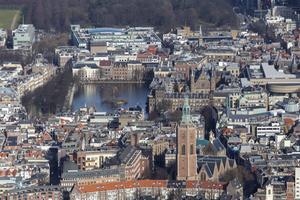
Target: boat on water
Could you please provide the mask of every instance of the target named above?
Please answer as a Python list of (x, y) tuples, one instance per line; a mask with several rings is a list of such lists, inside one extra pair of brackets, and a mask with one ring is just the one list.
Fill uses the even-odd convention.
[(119, 99), (118, 101), (117, 99), (115, 103), (118, 105), (125, 105), (129, 102), (125, 99)]

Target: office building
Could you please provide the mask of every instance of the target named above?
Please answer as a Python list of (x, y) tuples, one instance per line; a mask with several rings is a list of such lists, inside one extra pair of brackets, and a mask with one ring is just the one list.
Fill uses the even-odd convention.
[(31, 50), (33, 44), (35, 40), (35, 27), (31, 24), (21, 24), (17, 29), (13, 31), (13, 49), (16, 50)]

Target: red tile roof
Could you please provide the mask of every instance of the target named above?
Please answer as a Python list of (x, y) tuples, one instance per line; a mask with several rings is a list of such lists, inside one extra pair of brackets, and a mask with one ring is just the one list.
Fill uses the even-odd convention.
[(205, 189), (217, 189), (221, 190), (225, 189), (226, 185), (226, 183), (224, 182), (219, 182), (203, 181), (187, 181), (187, 188), (195, 188), (199, 187)]
[(151, 187), (149, 188), (156, 187), (166, 187), (167, 185), (167, 181), (161, 180), (131, 180), (133, 181), (115, 182), (106, 183), (94, 184), (86, 185), (82, 186), (78, 186), (78, 188), (82, 193), (86, 193), (98, 191), (106, 191), (118, 189), (126, 189), (139, 187), (142, 188), (146, 188)]
[(293, 126), (295, 124), (294, 120), (293, 120), (289, 118), (285, 118), (284, 121), (285, 125), (289, 126)]
[(100, 66), (111, 66), (112, 62), (111, 64), (111, 61), (107, 60), (101, 60), (100, 62)]
[(9, 156), (9, 153), (5, 152), (0, 152), (0, 158), (4, 158)]
[[(82, 193), (87, 193), (101, 191), (109, 191), (119, 189), (141, 188), (167, 188), (168, 184), (168, 180), (130, 180), (132, 181), (115, 182), (92, 184), (80, 186), (76, 186), (78, 190)], [(187, 181), (186, 184), (186, 188), (190, 188), (188, 189), (194, 188), (213, 189), (224, 190), (226, 187), (226, 183), (224, 182), (199, 181)]]

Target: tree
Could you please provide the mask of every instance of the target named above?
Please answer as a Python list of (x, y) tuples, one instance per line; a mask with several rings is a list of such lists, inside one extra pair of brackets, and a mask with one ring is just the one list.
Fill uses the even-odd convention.
[(64, 46), (68, 44), (68, 35), (66, 34), (60, 34), (53, 36), (54, 35), (49, 35), (44, 38), (40, 41), (35, 43), (33, 46), (33, 50), (34, 54), (42, 53), (45, 58), (50, 62), (54, 61), (55, 54), (54, 56), (55, 48), (58, 46)]
[(91, 0), (0, 0), (0, 5), (5, 5), (9, 4), (23, 7), (24, 14), (26, 23), (32, 23), (38, 28), (47, 30), (54, 28), (58, 31), (64, 31), (68, 30), (70, 24), (76, 24), (102, 26), (154, 26), (163, 32), (168, 30), (177, 26), (188, 25), (196, 29), (200, 22), (217, 26), (229, 25), (236, 26), (236, 18), (233, 12), (230, 0), (215, 0), (211, 1), (203, 0), (153, 0)]
[(70, 85), (72, 84), (73, 80), (71, 68), (70, 66), (66, 66), (64, 70), (57, 75), (51, 80), (41, 87), (36, 89), (33, 93), (27, 93), (22, 99), (22, 103), (25, 107), (30, 116), (35, 112), (43, 114), (51, 114), (62, 111)]
[(32, 62), (32, 56), (28, 54), (25, 54), (25, 55), (20, 51), (14, 51), (6, 49), (0, 49), (0, 65), (1, 63), (1, 62), (8, 61), (20, 62), (22, 65), (23, 66), (24, 66)]
[(200, 113), (201, 113), (202, 116), (204, 116), (205, 122), (205, 128), (206, 132), (205, 137), (207, 139), (209, 137), (208, 134), (211, 130), (214, 131), (216, 127), (217, 117), (218, 119), (217, 111), (213, 108), (215, 107), (209, 106), (205, 106), (207, 107), (202, 108)]
[(163, 100), (157, 104), (156, 109), (159, 113), (163, 113), (171, 109), (172, 103), (171, 105), (171, 101), (167, 100)]
[(43, 4), (44, 1), (42, 0), (35, 0), (33, 4), (33, 8), (34, 12), (32, 12), (32, 18), (33, 22), (36, 26), (36, 27), (44, 29), (45, 29), (49, 28), (45, 26), (45, 8)]
[(243, 184), (246, 184), (244, 183), (256, 180), (253, 174), (249, 171), (245, 169), (246, 168), (238, 164), (237, 168), (226, 171), (220, 178), (221, 181), (227, 182), (231, 181), (235, 178), (237, 177), (239, 181)]
[(156, 111), (151, 111), (148, 116), (148, 119), (152, 121), (156, 121), (159, 117), (159, 113)]
[(181, 121), (182, 113), (182, 111), (180, 110), (176, 110), (173, 112), (171, 112), (167, 114), (168, 121), (169, 120), (173, 122), (177, 122), (177, 123)]

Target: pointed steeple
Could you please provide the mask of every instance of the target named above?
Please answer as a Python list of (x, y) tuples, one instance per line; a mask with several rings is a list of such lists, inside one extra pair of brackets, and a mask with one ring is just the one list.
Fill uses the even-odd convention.
[(187, 94), (185, 94), (184, 104), (182, 110), (182, 118), (181, 122), (184, 123), (189, 124), (191, 119), (190, 114), (189, 98)]

